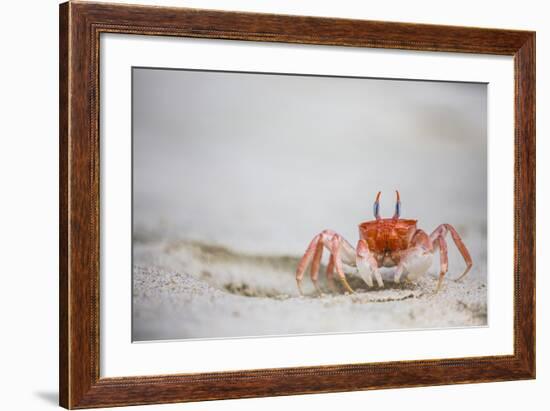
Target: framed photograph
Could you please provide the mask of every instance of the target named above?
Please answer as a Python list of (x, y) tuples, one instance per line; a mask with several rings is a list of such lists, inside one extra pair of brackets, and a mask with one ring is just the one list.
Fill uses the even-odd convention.
[(535, 32), (523, 31), (77, 2), (60, 5), (60, 405), (70, 409), (526, 379), (535, 378)]

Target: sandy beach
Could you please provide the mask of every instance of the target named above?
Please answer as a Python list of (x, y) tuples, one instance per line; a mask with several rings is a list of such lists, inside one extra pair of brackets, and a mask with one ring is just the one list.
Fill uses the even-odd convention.
[(294, 278), (294, 270), (298, 260), (298, 256), (269, 256), (241, 254), (226, 248), (189, 241), (140, 243), (135, 245), (133, 297), (133, 335), (135, 341), (198, 338), (208, 338), (327, 333), (479, 326), (485, 325), (487, 320), (487, 287), (481, 267), (477, 266), (460, 282), (451, 281), (461, 272), (463, 265), (453, 267), (442, 289), (435, 295), (437, 264), (423, 277), (414, 283), (393, 284), (391, 268), (384, 271), (385, 288), (368, 288), (358, 276), (348, 275), (349, 281), (356, 294), (330, 294), (323, 274), (320, 281), (326, 294), (320, 297), (315, 294), (308, 277), (304, 282), (306, 294), (303, 298), (298, 295)]

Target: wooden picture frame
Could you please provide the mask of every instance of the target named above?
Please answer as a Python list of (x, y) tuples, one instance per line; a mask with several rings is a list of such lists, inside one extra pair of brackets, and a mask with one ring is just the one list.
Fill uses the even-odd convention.
[[(330, 392), (528, 379), (535, 378), (535, 32), (504, 30), (246, 13), (239, 13), (176, 8), (70, 2), (60, 5), (60, 293), (60, 405), (67, 408), (84, 408)], [(101, 33), (123, 33), (127, 34), (277, 42), (445, 52), (476, 53), (513, 56), (515, 77), (514, 275), (514, 355), (306, 367), (117, 378), (100, 378), (99, 365), (99, 252), (100, 239), (99, 202), (99, 53)]]

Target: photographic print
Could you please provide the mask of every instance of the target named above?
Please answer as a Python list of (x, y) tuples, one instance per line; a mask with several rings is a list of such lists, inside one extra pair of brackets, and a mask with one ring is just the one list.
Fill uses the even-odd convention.
[(267, 73), (233, 72), (141, 67), (132, 68), (132, 278), (132, 341), (279, 336), (487, 326), (487, 84), (474, 83)]

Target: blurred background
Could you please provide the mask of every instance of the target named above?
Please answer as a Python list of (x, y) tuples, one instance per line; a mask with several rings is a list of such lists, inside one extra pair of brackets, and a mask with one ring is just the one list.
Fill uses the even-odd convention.
[(345, 78), (148, 69), (133, 70), (133, 136), (134, 236), (185, 237), (229, 246), (243, 251), (298, 254), (303, 250), (313, 235), (325, 228), (335, 229), (353, 243), (357, 238), (357, 223), (372, 219), (372, 204), (377, 191), (382, 190), (381, 212), (387, 217), (393, 214), (396, 188), (402, 193), (402, 217), (419, 219), (419, 225), (429, 231), (444, 222), (485, 232), (487, 204), (486, 84), (480, 84)]

